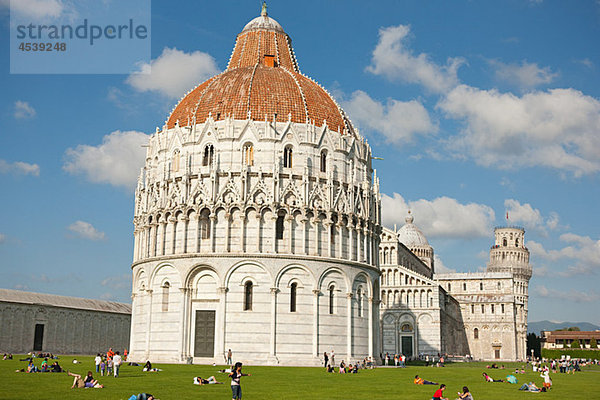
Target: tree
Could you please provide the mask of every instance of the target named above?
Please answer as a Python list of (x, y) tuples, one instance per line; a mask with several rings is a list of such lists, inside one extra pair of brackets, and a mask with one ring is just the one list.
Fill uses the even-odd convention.
[(590, 348), (594, 349), (598, 347), (597, 342), (598, 341), (594, 338), (593, 337), (590, 341)]
[(571, 344), (571, 348), (574, 349), (580, 349), (580, 343), (578, 339), (574, 339)]
[(531, 355), (531, 351), (533, 348), (534, 353), (534, 357), (541, 357), (541, 338), (534, 333), (529, 333), (527, 336), (527, 356)]

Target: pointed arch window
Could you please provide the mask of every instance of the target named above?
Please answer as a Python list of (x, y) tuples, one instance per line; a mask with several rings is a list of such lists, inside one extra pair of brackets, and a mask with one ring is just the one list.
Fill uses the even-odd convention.
[(473, 333), (474, 339), (479, 339), (479, 332), (478, 328), (474, 328)]
[(253, 284), (251, 281), (247, 281), (244, 285), (244, 311), (251, 311), (252, 309), (253, 293)]
[(276, 222), (276, 239), (283, 239), (284, 237), (284, 216), (280, 215), (277, 219)]
[(290, 312), (296, 312), (297, 308), (297, 282), (296, 284), (295, 282), (291, 284), (290, 291)]
[(162, 311), (164, 312), (168, 312), (169, 306), (169, 294), (170, 284), (169, 282), (165, 282), (162, 286)]
[(327, 152), (326, 150), (322, 150), (321, 152), (320, 159), (320, 171), (324, 173), (327, 172)]
[(334, 301), (335, 303), (335, 288), (333, 285), (329, 287), (329, 314), (334, 314), (335, 306)]
[(208, 144), (204, 149), (203, 156), (203, 160), (202, 165), (205, 166), (209, 166), (213, 164), (214, 152), (214, 147), (212, 144)]
[(253, 166), (254, 164), (254, 156), (253, 145), (249, 143), (243, 146), (243, 160), (245, 165), (249, 166)]
[(283, 163), (284, 168), (292, 168), (293, 154), (293, 150), (291, 146), (286, 146), (284, 150), (284, 156)]

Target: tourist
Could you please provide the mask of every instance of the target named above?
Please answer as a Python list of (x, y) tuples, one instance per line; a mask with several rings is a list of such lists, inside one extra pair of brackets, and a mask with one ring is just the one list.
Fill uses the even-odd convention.
[(133, 395), (127, 400), (158, 400), (152, 394), (144, 393), (139, 393), (141, 394)]
[(446, 388), (446, 386), (445, 384), (441, 384), (439, 389), (436, 390), (433, 396), (432, 400), (448, 400), (447, 398), (443, 397), (443, 392)]
[(94, 379), (91, 371), (89, 371), (84, 379), (82, 379), (81, 375), (72, 373), (68, 371), (68, 375), (74, 377), (73, 384), (71, 388), (103, 388), (104, 386), (100, 384), (97, 380)]
[(107, 356), (107, 375), (111, 375), (113, 372), (113, 359)]
[(328, 362), (328, 358), (329, 360), (327, 352), (324, 352), (324, 365), (327, 369)]
[(100, 364), (102, 360), (100, 353), (97, 353), (97, 356), (95, 358), (95, 364), (97, 374), (99, 371), (100, 373)]
[(401, 354), (400, 359), (400, 364), (402, 368), (405, 368), (406, 366), (406, 356), (403, 354)]
[(482, 374), (484, 378), (487, 382), (504, 382), (504, 381), (500, 379), (496, 380), (490, 377), (487, 373), (483, 372)]
[(150, 361), (148, 359), (143, 368), (143, 371), (148, 371), (152, 370), (152, 365)]
[(117, 378), (119, 375), (119, 370), (122, 363), (122, 359), (118, 350), (115, 355), (113, 357), (114, 377)]
[(543, 391), (532, 382), (530, 382), (522, 385), (519, 389), (520, 390), (532, 392), (539, 392)]
[(344, 360), (342, 360), (339, 366), (339, 373), (342, 374), (346, 373), (345, 364)]
[(126, 361), (127, 360), (128, 352), (128, 351), (125, 347), (123, 357), (123, 361)]
[(105, 375), (106, 367), (106, 361), (103, 357), (100, 364), (100, 370), (101, 376), (103, 376)]
[(415, 375), (414, 382), (414, 384), (421, 385), (438, 385), (438, 383), (430, 381), (424, 379), (419, 377), (419, 375)]
[(52, 365), (50, 372), (63, 372), (63, 370), (56, 360)]
[(193, 383), (196, 385), (200, 385), (219, 384), (223, 384), (222, 382), (218, 382), (214, 376), (210, 376), (208, 379), (204, 379), (200, 377), (194, 377)]
[(242, 362), (237, 362), (233, 370), (229, 375), (231, 379), (232, 400), (242, 399), (242, 394), (241, 383), (240, 381), (242, 376), (251, 376), (251, 374), (242, 374)]
[(232, 350), (230, 349), (228, 349), (227, 356), (227, 360), (226, 364), (229, 365), (233, 365), (232, 360)]
[(458, 392), (458, 399), (463, 400), (473, 400), (473, 398), (467, 386), (465, 386), (463, 387), (463, 391), (462, 393)]
[(32, 360), (30, 360), (28, 364), (28, 366), (26, 372), (29, 373), (33, 373), (38, 372), (38, 370), (36, 366), (34, 364)]
[(46, 357), (42, 362), (40, 366), (40, 371), (43, 372), (49, 372), (48, 360)]
[(544, 380), (543, 385), (544, 389), (545, 387), (547, 391), (548, 390), (550, 389), (552, 385), (552, 381), (549, 375), (549, 373), (550, 372), (546, 371), (540, 375)]
[(334, 369), (333, 365), (329, 364), (327, 367), (327, 372), (329, 373), (333, 373), (335, 372)]
[(330, 361), (332, 365), (335, 365), (335, 353), (333, 349), (332, 349), (330, 353)]

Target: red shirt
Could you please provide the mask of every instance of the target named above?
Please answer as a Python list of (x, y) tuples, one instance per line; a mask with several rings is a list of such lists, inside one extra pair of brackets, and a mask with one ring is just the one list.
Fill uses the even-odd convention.
[(442, 398), (443, 394), (442, 393), (442, 389), (437, 389), (433, 396), (433, 398)]

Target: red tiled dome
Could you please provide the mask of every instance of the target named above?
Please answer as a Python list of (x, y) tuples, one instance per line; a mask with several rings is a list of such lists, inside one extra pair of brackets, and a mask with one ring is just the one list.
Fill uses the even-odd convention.
[(167, 121), (167, 128), (173, 128), (178, 121), (180, 126), (189, 126), (195, 118), (196, 123), (204, 122), (210, 115), (216, 120), (230, 116), (236, 119), (270, 120), (287, 121), (289, 117), (292, 122), (305, 123), (310, 120), (319, 126), (325, 121), (330, 129), (341, 132), (345, 130), (353, 132), (352, 126), (341, 109), (327, 92), (315, 82), (300, 73), (296, 59), (291, 46), (291, 40), (278, 23), (269, 17), (263, 12), (261, 16), (251, 21), (238, 36), (227, 69), (222, 73), (200, 84), (183, 98), (172, 112)]

